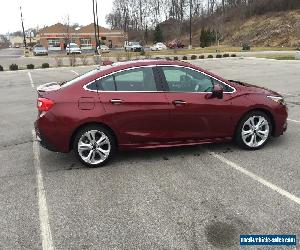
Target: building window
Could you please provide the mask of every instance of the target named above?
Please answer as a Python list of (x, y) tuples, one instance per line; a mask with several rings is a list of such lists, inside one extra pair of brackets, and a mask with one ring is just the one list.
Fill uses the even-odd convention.
[(89, 38), (81, 38), (80, 40), (80, 44), (82, 48), (88, 47), (92, 47), (91, 39)]
[(51, 47), (60, 47), (60, 39), (48, 39), (48, 46)]

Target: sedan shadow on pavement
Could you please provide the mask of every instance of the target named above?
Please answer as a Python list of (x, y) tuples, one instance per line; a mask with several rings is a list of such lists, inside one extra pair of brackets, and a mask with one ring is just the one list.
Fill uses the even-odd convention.
[[(103, 167), (106, 168), (111, 168), (130, 165), (130, 164), (142, 166), (145, 162), (151, 162), (154, 164), (160, 164), (164, 161), (168, 161), (176, 158), (181, 159), (192, 157), (196, 158), (211, 151), (224, 154), (236, 152), (237, 155), (240, 152), (246, 152), (247, 150), (242, 149), (233, 142), (228, 143), (210, 144), (202, 145), (155, 149), (135, 150), (121, 151), (117, 152), (116, 157)], [(90, 169), (77, 161), (73, 151), (66, 153), (59, 153), (51, 152), (41, 147), (41, 155), (40, 153), (41, 160), (45, 167), (43, 167), (44, 171), (49, 172), (71, 170)], [(285, 146), (288, 142), (288, 138), (284, 137), (270, 138), (269, 144), (266, 144), (265, 148), (261, 149), (266, 151), (278, 149)], [(247, 151), (254, 154), (255, 154), (255, 151)]]

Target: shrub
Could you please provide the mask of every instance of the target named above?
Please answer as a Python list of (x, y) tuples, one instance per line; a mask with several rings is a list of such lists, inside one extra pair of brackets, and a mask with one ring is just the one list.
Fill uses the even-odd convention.
[(73, 54), (69, 56), (69, 63), (71, 67), (72, 65), (72, 67), (76, 65), (77, 58), (76, 58), (75, 54)]
[(123, 56), (119, 53), (116, 53), (116, 56), (115, 57), (117, 62), (121, 61), (122, 57)]
[(200, 55), (199, 58), (200, 59), (204, 59), (206, 57), (204, 55)]
[(191, 60), (193, 60), (197, 59), (197, 56), (196, 55), (192, 55), (191, 58)]
[(183, 60), (187, 60), (187, 56), (183, 56), (182, 59)]
[(11, 71), (15, 71), (19, 69), (17, 64), (11, 64), (9, 67), (9, 68)]
[(95, 66), (96, 65), (100, 65), (101, 63), (101, 57), (98, 55), (94, 55), (93, 58)]
[(50, 67), (49, 63), (43, 63), (42, 66), (42, 68), (49, 68)]
[(145, 55), (145, 51), (142, 47), (142, 49), (140, 53), (141, 56), (144, 56)]
[(169, 57), (165, 57), (165, 60), (171, 60), (171, 58)]
[(222, 55), (221, 54), (217, 54), (216, 57), (217, 58), (222, 58)]
[(61, 57), (55, 57), (56, 66), (59, 67), (63, 66), (63, 61)]
[(249, 44), (243, 44), (242, 46), (242, 50), (245, 51), (250, 51), (251, 48)]
[(160, 60), (161, 58), (160, 57), (156, 57), (155, 59)]
[(132, 53), (130, 52), (126, 52), (126, 60), (129, 61), (132, 59)]
[(213, 58), (213, 55), (208, 55), (207, 58)]
[(176, 61), (179, 59), (178, 56), (175, 56), (174, 59)]
[(82, 65), (88, 65), (88, 57), (86, 55), (82, 55), (81, 58)]
[(34, 69), (36, 67), (32, 64), (28, 64), (27, 67), (27, 69)]
[(236, 54), (231, 54), (231, 57), (236, 57)]
[(0, 65), (0, 71), (3, 71), (4, 70), (2, 65)]
[(222, 56), (225, 58), (229, 57), (230, 55), (227, 53), (226, 53)]

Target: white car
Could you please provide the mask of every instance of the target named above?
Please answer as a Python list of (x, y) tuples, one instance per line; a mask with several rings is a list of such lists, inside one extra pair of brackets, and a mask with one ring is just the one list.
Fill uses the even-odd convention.
[(154, 51), (165, 50), (167, 49), (167, 46), (164, 44), (159, 42), (159, 43), (154, 44), (150, 49), (152, 50), (150, 51)]
[(79, 46), (75, 43), (72, 43), (68, 44), (66, 48), (67, 54), (67, 55), (72, 54), (81, 54), (82, 52)]
[(109, 53), (110, 51), (109, 47), (105, 45), (100, 45), (100, 49), (98, 46), (98, 51), (102, 53)]
[(300, 50), (298, 51), (296, 51), (295, 59), (298, 60), (300, 60)]

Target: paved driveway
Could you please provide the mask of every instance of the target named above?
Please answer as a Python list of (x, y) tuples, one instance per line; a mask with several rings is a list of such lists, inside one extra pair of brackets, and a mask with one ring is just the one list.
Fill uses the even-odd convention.
[(300, 238), (300, 157), (300, 62), (266, 60), (262, 59), (230, 59), (192, 61), (196, 64), (231, 79), (246, 81), (271, 88), (284, 94), (290, 110), (288, 130), (284, 136), (272, 139), (266, 147), (258, 151), (245, 151), (232, 144), (223, 144), (172, 149), (125, 152), (119, 153), (115, 160), (105, 167), (96, 169), (87, 169), (77, 162), (72, 153), (68, 154), (53, 153), (39, 147), (32, 135), (33, 123), (37, 114), (35, 106), (36, 96), (34, 88), (40, 83), (70, 79), (92, 67), (65, 68), (14, 72), (0, 72), (0, 206), (0, 249), (91, 249), (215, 249), (220, 248), (235, 249), (239, 248), (239, 235), (251, 233), (256, 234), (297, 234)]

